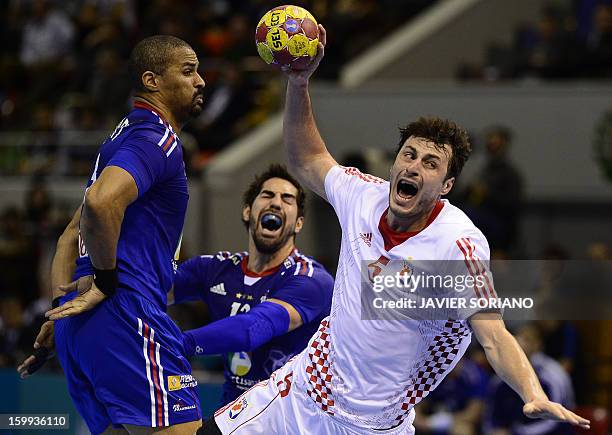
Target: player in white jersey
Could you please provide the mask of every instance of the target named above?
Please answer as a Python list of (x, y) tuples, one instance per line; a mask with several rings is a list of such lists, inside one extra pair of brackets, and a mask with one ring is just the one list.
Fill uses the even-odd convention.
[(327, 150), (314, 122), (308, 90), (308, 81), (323, 56), (325, 30), (321, 27), (319, 53), (308, 70), (300, 72), (287, 71), (288, 83), (284, 119), (284, 140), (291, 170), (300, 180), (332, 205), (342, 227), (342, 242), (330, 316), (325, 319), (305, 350), (264, 381), (215, 414), (198, 433), (211, 434), (413, 434), (414, 406), (438, 385), (462, 357), (474, 332), (495, 372), (518, 393), (525, 403), (523, 411), (528, 417), (554, 419), (585, 427), (590, 423), (557, 403), (549, 401), (524, 353), (506, 329), (500, 314), (469, 307), (438, 311), (425, 320), (428, 312), (386, 310), (379, 318), (369, 317), (363, 299), (362, 284), (372, 285), (378, 276), (393, 275), (403, 263), (410, 270), (412, 260), (462, 264), (465, 274), (481, 280), (468, 291), (478, 298), (496, 298), (491, 275), (488, 271), (489, 249), (486, 239), (461, 210), (440, 198), (450, 191), (471, 150), (466, 132), (453, 122), (436, 118), (422, 118), (402, 129), (396, 159), (391, 169), (389, 182), (337, 164)]

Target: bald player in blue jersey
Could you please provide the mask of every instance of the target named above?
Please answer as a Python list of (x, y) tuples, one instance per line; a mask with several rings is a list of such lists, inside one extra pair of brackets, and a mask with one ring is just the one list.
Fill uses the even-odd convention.
[(248, 232), (248, 251), (239, 253), (220, 252), (215, 255), (204, 255), (187, 260), (178, 267), (174, 285), (174, 303), (196, 300), (205, 301), (211, 315), (211, 324), (183, 333), (186, 353), (192, 355), (223, 354), (225, 382), (222, 404), (229, 403), (258, 382), (266, 379), (289, 359), (303, 350), (318, 327), (321, 320), (329, 314), (334, 283), (330, 274), (317, 262), (301, 254), (295, 247), (295, 238), (302, 228), (304, 217), (305, 193), (299, 183), (281, 165), (271, 165), (268, 170), (256, 177), (244, 194), (242, 217)]
[[(186, 42), (172, 36), (153, 36), (138, 43), (130, 55), (130, 71), (133, 78), (134, 107), (100, 148), (86, 189), (82, 207), (77, 211), (67, 231), (78, 229), (78, 260), (73, 284), (62, 289), (78, 290), (64, 296), (59, 288), (54, 287), (53, 309), (46, 314), (53, 322), (45, 323), (37, 340), (38, 350), (18, 368), (22, 375), (33, 372), (46, 358), (54, 339), (57, 353), (66, 375), (69, 391), (78, 410), (93, 434), (131, 433), (136, 434), (193, 434), (201, 424), (201, 413), (190, 365), (185, 355), (181, 332), (166, 313), (167, 293), (172, 287), (176, 253), (179, 247), (188, 199), (188, 191), (179, 133), (184, 124), (202, 111), (204, 82), (197, 71), (199, 62), (195, 52)], [(75, 251), (58, 243), (58, 251), (54, 259), (52, 282), (69, 282), (67, 260)]]

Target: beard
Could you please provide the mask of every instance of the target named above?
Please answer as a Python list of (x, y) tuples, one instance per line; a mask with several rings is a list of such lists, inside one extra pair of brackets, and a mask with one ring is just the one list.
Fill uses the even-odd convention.
[(194, 119), (200, 115), (202, 113), (203, 109), (203, 105), (194, 102), (191, 106), (189, 112), (189, 117), (190, 119)]
[(251, 214), (249, 221), (249, 231), (257, 249), (261, 254), (272, 255), (285, 245), (295, 234), (295, 223), (291, 225), (284, 223), (281, 231), (276, 238), (270, 238), (262, 236), (259, 231), (260, 227), (258, 221)]

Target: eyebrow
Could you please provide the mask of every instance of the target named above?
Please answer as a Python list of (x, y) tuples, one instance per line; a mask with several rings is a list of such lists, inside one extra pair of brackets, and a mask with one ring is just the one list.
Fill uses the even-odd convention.
[[(441, 157), (438, 155), (430, 153), (426, 153), (422, 158), (423, 160), (428, 159), (435, 159), (441, 161)], [(409, 151), (414, 153), (418, 155), (419, 153), (415, 148), (411, 146), (407, 146), (404, 150), (404, 152)]]
[(182, 65), (182, 67), (186, 67), (187, 66), (195, 68), (197, 67), (198, 63), (194, 62), (184, 62)]
[(422, 159), (424, 160), (429, 159), (435, 159), (441, 161), (441, 158), (437, 155), (429, 153), (430, 154), (425, 154)]
[[(281, 193), (282, 198), (283, 197), (287, 197), (296, 198), (296, 195), (291, 193), (285, 193)], [(270, 194), (274, 195), (276, 193), (272, 191), (267, 189), (263, 189), (261, 192), (261, 194)]]

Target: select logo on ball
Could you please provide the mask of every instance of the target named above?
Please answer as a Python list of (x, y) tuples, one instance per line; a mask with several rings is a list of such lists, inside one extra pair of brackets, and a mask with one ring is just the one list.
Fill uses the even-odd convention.
[(283, 30), (277, 27), (272, 27), (268, 32), (266, 36), (266, 40), (268, 45), (272, 50), (279, 51), (287, 45), (288, 37), (287, 33)]
[(284, 10), (282, 9), (278, 9), (270, 11), (266, 14), (265, 22), (267, 26), (276, 26), (280, 25), (284, 23), (286, 19), (286, 15)]

